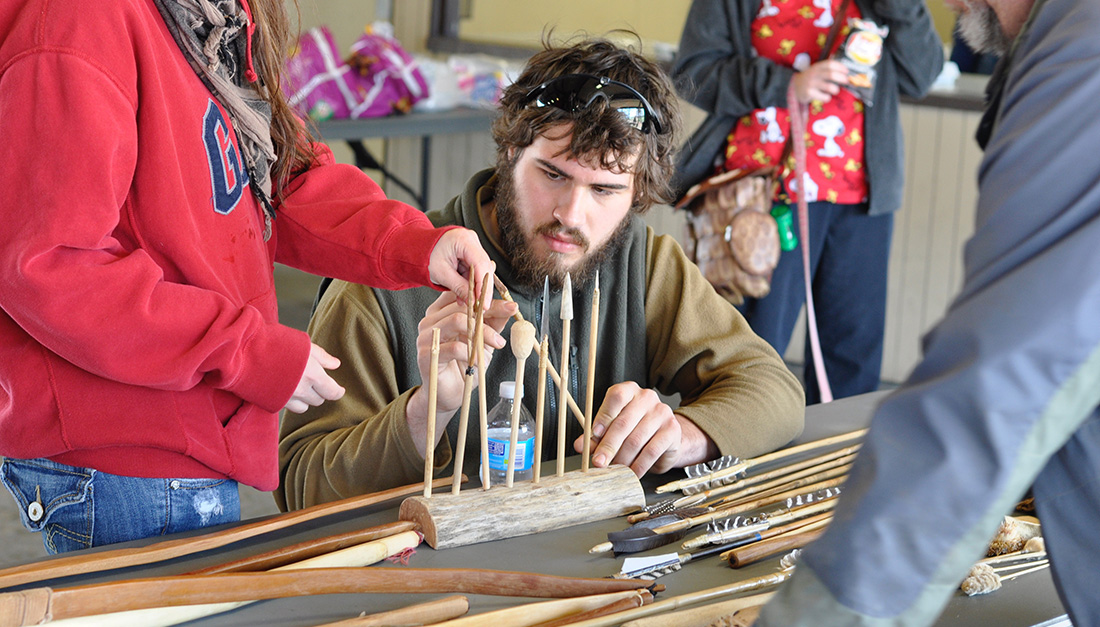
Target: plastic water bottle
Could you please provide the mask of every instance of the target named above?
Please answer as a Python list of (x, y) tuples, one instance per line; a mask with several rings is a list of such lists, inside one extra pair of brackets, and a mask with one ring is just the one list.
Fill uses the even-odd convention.
[(492, 487), (506, 484), (508, 465), (511, 461), (515, 466), (513, 481), (529, 480), (533, 478), (533, 464), (535, 427), (533, 418), (528, 410), (521, 405), (520, 410), (516, 450), (513, 456), (509, 450), (511, 429), (511, 421), (515, 392), (515, 383), (511, 381), (502, 381), (499, 387), (500, 400), (487, 415), (490, 479)]

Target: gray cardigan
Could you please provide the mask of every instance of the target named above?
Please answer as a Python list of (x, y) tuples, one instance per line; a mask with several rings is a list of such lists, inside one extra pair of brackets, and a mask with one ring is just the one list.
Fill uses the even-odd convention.
[[(753, 110), (772, 106), (786, 108), (786, 94), (794, 70), (758, 56), (751, 45), (750, 28), (762, 0), (693, 0), (672, 72), (680, 96), (708, 113), (708, 117), (686, 143), (680, 155), (674, 187), (680, 194), (713, 171), (714, 159), (724, 147), (728, 133), (736, 121)], [(903, 141), (898, 110), (900, 94), (922, 98), (943, 67), (943, 47), (923, 0), (854, 0), (865, 18), (890, 28), (878, 73), (873, 106), (865, 109), (866, 163), (870, 196), (869, 214), (876, 215), (896, 211), (901, 205), (903, 181)]]

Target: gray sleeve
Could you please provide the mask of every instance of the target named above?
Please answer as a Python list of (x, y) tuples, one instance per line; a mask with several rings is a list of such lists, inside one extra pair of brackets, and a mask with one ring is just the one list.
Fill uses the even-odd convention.
[(753, 17), (759, 4), (759, 0), (694, 0), (689, 11), (672, 71), (673, 79), (682, 97), (709, 113), (740, 116), (759, 108), (772, 106), (785, 107), (787, 88), (795, 71), (754, 54), (750, 39), (750, 30)]
[(965, 250), (966, 275), (962, 292), (943, 319), (924, 341), (924, 359), (904, 385), (880, 405), (828, 532), (805, 552), (798, 572), (765, 609), (757, 625), (869, 624), (921, 624), (935, 619), (972, 562), (981, 555), (1000, 518), (1023, 493), (1048, 460), (1100, 404), (1100, 239), (1100, 160), (1095, 158), (1100, 118), (1092, 113), (1100, 94), (1100, 6), (1092, 0), (1049, 0), (1021, 40), (1008, 80), (999, 119), (980, 171), (977, 231)]
[(943, 46), (925, 2), (915, 2), (911, 0), (875, 0), (869, 8), (879, 24), (891, 28), (886, 40), (885, 51), (892, 59), (896, 74), (896, 88), (903, 95), (919, 98), (925, 95), (943, 68), (944, 58)]

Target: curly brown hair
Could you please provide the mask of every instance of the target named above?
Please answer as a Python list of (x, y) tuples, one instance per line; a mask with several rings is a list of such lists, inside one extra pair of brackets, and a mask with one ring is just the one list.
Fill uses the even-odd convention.
[[(543, 50), (532, 56), (515, 82), (505, 89), (500, 101), (500, 114), (491, 127), (497, 146), (497, 169), (512, 168), (522, 150), (533, 143), (537, 137), (559, 126), (571, 125), (572, 136), (566, 151), (579, 159), (591, 159), (605, 168), (626, 171), (631, 157), (638, 154), (634, 169), (635, 183), (632, 210), (640, 213), (659, 203), (671, 203), (674, 193), (670, 184), (675, 165), (675, 153), (681, 122), (674, 89), (665, 71), (630, 47), (621, 47), (605, 38), (590, 38), (569, 45), (554, 46), (546, 36), (543, 42)], [(569, 112), (553, 107), (529, 107), (528, 93), (549, 79), (568, 74), (587, 74), (604, 77), (631, 86), (643, 96), (657, 113), (662, 130), (644, 133), (631, 126), (624, 116), (600, 100), (579, 111)]]

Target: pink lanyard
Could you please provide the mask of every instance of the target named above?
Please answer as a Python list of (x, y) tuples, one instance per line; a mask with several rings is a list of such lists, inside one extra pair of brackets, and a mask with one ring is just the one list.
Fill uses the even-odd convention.
[(807, 315), (807, 322), (815, 371), (822, 403), (832, 402), (833, 397), (822, 358), (811, 286), (812, 282), (810, 268), (809, 248), (808, 207), (804, 191), (806, 178), (806, 158), (805, 129), (809, 105), (798, 103), (793, 80), (788, 89), (787, 98), (791, 124), (791, 144), (795, 159), (795, 179), (798, 183), (799, 192), (797, 202), (803, 266)]

